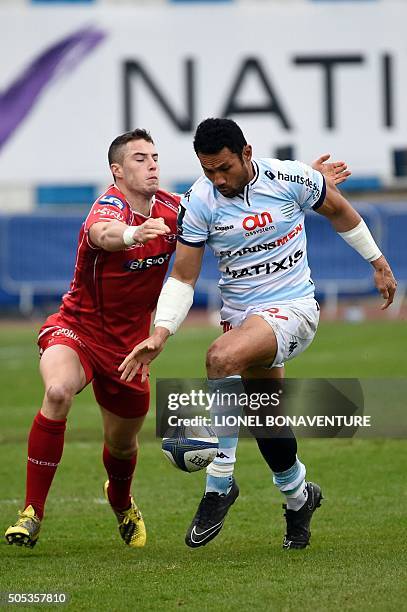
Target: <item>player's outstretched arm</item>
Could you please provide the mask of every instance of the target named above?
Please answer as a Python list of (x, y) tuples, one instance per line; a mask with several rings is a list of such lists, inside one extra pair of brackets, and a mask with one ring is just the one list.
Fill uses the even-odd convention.
[(357, 212), (345, 198), (340, 193), (336, 188), (327, 183), (326, 197), (323, 204), (317, 210), (318, 213), (328, 218), (339, 235), (366, 260), (370, 262), (374, 269), (374, 279), (375, 285), (385, 302), (381, 307), (382, 310), (386, 309), (393, 301), (397, 285), (391, 269), (386, 259), (379, 249), (365, 223)]
[(204, 249), (206, 247), (192, 247), (178, 243), (176, 251), (176, 257), (171, 275), (163, 286), (158, 302), (154, 324), (155, 330), (151, 336), (136, 346), (117, 369), (122, 372), (121, 379), (130, 382), (141, 368), (142, 380), (144, 381), (148, 374), (148, 366), (151, 361), (156, 358), (163, 349), (166, 341), (170, 335), (174, 334), (187, 315), (192, 304), (194, 287), (200, 271)]
[(351, 173), (348, 169), (347, 164), (343, 161), (328, 162), (331, 154), (323, 154), (311, 164), (314, 169), (322, 173), (328, 181), (332, 181), (336, 185), (340, 184), (347, 180)]
[(93, 224), (89, 230), (89, 235), (90, 239), (94, 245), (107, 251), (113, 252), (123, 250), (135, 244), (139, 243), (144, 244), (157, 237), (171, 232), (170, 228), (165, 224), (164, 219), (160, 217), (147, 219), (144, 223), (138, 226), (129, 226), (124, 223), (115, 220), (109, 221), (100, 221)]

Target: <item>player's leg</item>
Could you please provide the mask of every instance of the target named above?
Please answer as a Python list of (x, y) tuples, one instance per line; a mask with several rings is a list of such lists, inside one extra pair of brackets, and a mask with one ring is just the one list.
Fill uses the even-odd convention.
[[(283, 544), (284, 548), (303, 548), (308, 545), (310, 537), (310, 522), (314, 511), (320, 504), (322, 494), (319, 486), (305, 480), (306, 469), (297, 456), (297, 442), (290, 426), (269, 428), (266, 437), (256, 436), (259, 449), (273, 473), (273, 481), (287, 500), (284, 505), (287, 529)], [(275, 363), (290, 359), (306, 349), (314, 337), (319, 316), (319, 306), (312, 300), (307, 300), (299, 310), (273, 308), (261, 314), (265, 321), (273, 327), (276, 336), (278, 348)], [(270, 391), (264, 368), (252, 367), (243, 373), (245, 387), (248, 393), (266, 393)], [(270, 371), (272, 377), (283, 376), (283, 369), (274, 367)], [(279, 312), (279, 325), (274, 325), (273, 315)], [(280, 407), (280, 414), (284, 414), (284, 406)]]
[[(207, 362), (208, 378), (215, 382), (219, 393), (226, 392), (228, 377), (238, 372), (245, 372), (250, 381), (249, 372), (264, 379), (268, 368), (272, 365), (279, 365), (285, 359), (289, 359), (303, 350), (310, 344), (315, 333), (318, 319), (318, 309), (312, 299), (304, 305), (304, 315), (296, 310), (281, 313), (278, 308), (273, 308), (266, 313), (256, 313), (246, 319), (241, 326), (229, 332), (215, 341), (208, 351)], [(321, 494), (319, 487), (310, 483), (305, 484), (305, 468), (296, 457), (297, 444), (293, 433), (288, 429), (271, 439), (259, 438), (258, 445), (269, 466), (275, 470), (273, 479), (291, 506), (286, 511), (287, 525), (287, 532), (284, 544), (286, 548), (305, 547), (309, 540), (309, 524), (313, 512), (319, 505)], [(228, 492), (219, 494), (217, 504), (219, 513), (212, 509), (208, 514), (205, 502), (205, 495), (187, 535), (186, 542), (191, 546), (198, 546), (204, 544), (219, 533), (228, 509), (235, 499), (232, 487)], [(218, 477), (220, 483), (226, 476), (230, 479), (233, 473), (234, 463), (223, 460), (222, 475), (214, 461), (209, 471), (208, 480)], [(189, 543), (191, 534), (198, 529), (203, 533), (208, 529), (208, 524), (212, 531), (206, 541), (201, 543)], [(279, 313), (279, 325), (270, 324), (270, 318)], [(277, 368), (272, 368), (270, 376), (282, 376)], [(298, 328), (305, 338), (294, 335)], [(202, 510), (205, 515), (205, 521), (201, 520)], [(304, 503), (308, 495), (310, 499), (307, 504)]]
[[(276, 338), (269, 325), (259, 317), (251, 317), (251, 320), (219, 337), (210, 347), (207, 354), (207, 363), (208, 386), (214, 398), (231, 397), (238, 397), (245, 392), (239, 374), (248, 368), (253, 361), (271, 365), (276, 352)], [(238, 427), (231, 430), (221, 427), (214, 427), (219, 443), (217, 455), (212, 463), (208, 466), (205, 491), (195, 516), (187, 532), (185, 540), (187, 545), (195, 548), (206, 544), (220, 532), (228, 510), (238, 497), (239, 489), (233, 476), (238, 438)], [(211, 410), (211, 419), (223, 415), (239, 416), (241, 412), (240, 404), (232, 405), (229, 401), (227, 409), (223, 403), (214, 401)]]
[[(252, 320), (246, 321), (239, 327), (231, 330), (216, 340), (208, 350), (207, 361), (208, 384), (213, 393), (217, 393), (219, 397), (226, 393), (234, 393), (238, 396), (246, 391), (239, 376), (235, 375), (240, 373), (248, 369), (250, 363), (260, 361), (270, 365), (274, 358), (276, 351), (276, 339), (273, 331), (260, 317), (252, 317)], [(207, 479), (206, 492), (213, 491), (223, 494), (228, 494), (232, 485), (232, 476), (236, 459), (235, 454), (238, 441), (238, 428), (235, 435), (222, 436), (222, 427), (218, 433), (219, 443), (219, 451), (216, 458), (207, 469)], [(216, 414), (225, 414), (225, 406), (214, 404), (214, 412), (212, 418)], [(240, 415), (241, 409), (237, 405), (234, 409), (236, 416)], [(233, 408), (229, 408), (229, 412), (233, 412)]]
[(101, 407), (104, 427), (104, 439), (103, 460), (109, 479), (109, 485), (108, 494), (111, 505), (118, 511), (122, 511), (128, 508), (130, 504), (130, 492), (132, 480), (137, 462), (138, 451), (139, 447), (137, 435), (141, 429), (145, 416), (132, 419), (128, 418), (122, 418), (102, 408)]
[[(306, 481), (306, 468), (297, 455), (297, 441), (293, 432), (289, 426), (285, 425), (280, 427), (267, 428), (266, 437), (260, 437), (254, 432), (258, 446), (273, 475), (273, 482), (285, 497), (284, 509), (287, 527), (282, 546), (287, 549), (294, 548), (305, 548), (309, 543), (311, 533), (310, 528), (310, 523), (313, 513), (320, 505), (322, 494), (320, 487), (314, 483)], [(274, 393), (274, 387), (265, 376), (264, 370), (260, 368), (253, 368), (243, 373), (245, 389), (248, 395), (269, 394)], [(271, 368), (270, 373), (271, 377), (278, 379), (281, 374), (281, 368)], [(284, 415), (284, 406), (280, 406), (279, 414)]]
[[(253, 434), (263, 457), (273, 473), (273, 480), (280, 490), (286, 497), (288, 508), (296, 511), (306, 502), (307, 492), (305, 486), (305, 468), (297, 458), (297, 441), (291, 428), (287, 425), (270, 427), (257, 431), (253, 429)], [(279, 389), (274, 383), (284, 379), (284, 367), (274, 367), (268, 370), (261, 367), (252, 367), (242, 373), (244, 387), (248, 396), (255, 397), (262, 394), (270, 396)], [(280, 415), (284, 417), (284, 407), (280, 401), (278, 407), (266, 407), (264, 412), (274, 416)]]
[(25, 508), (16, 524), (6, 531), (7, 542), (33, 547), (37, 541), (41, 519), (43, 518), (45, 502), (63, 451), (66, 420), (74, 395), (86, 385), (86, 375), (78, 354), (73, 348), (64, 344), (55, 344), (46, 348), (41, 357), (40, 372), (43, 380), (45, 392), (41, 408), (35, 417), (28, 437), (28, 451)]
[(146, 531), (142, 516), (131, 494), (131, 486), (137, 462), (138, 452), (138, 434), (142, 427), (149, 404), (149, 391), (136, 394), (130, 390), (123, 390), (112, 394), (112, 388), (105, 379), (96, 379), (93, 386), (97, 400), (101, 408), (104, 431), (103, 461), (108, 477), (104, 487), (104, 494), (115, 514), (119, 524), (119, 532), (124, 542), (131, 547), (141, 547), (145, 545), (146, 539)]

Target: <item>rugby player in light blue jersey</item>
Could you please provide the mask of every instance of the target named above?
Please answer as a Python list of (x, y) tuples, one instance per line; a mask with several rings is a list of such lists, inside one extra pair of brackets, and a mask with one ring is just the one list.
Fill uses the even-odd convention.
[[(179, 216), (179, 235), (174, 266), (158, 300), (154, 335), (135, 347), (120, 367), (124, 379), (131, 380), (141, 366), (145, 377), (150, 362), (161, 352), (168, 337), (175, 332), (186, 316), (193, 301), (193, 288), (199, 275), (205, 244), (209, 246), (219, 260), (221, 297), (223, 302), (221, 315), (226, 333), (209, 346), (206, 362), (209, 387), (213, 393), (231, 393), (241, 385), (239, 374), (248, 389), (253, 379), (283, 377), (283, 364), (305, 350), (313, 340), (319, 320), (319, 310), (307, 260), (304, 212), (309, 208), (326, 217), (342, 238), (373, 266), (375, 285), (385, 301), (382, 308), (387, 308), (393, 301), (396, 283), (390, 268), (361, 217), (330, 181), (326, 181), (320, 172), (300, 162), (253, 158), (251, 148), (238, 125), (230, 119), (207, 119), (198, 126), (194, 141), (194, 147), (204, 172), (182, 199)], [(311, 519), (322, 498), (320, 486), (305, 480), (306, 470), (297, 455), (297, 442), (291, 429), (283, 426), (274, 437), (256, 437), (259, 448), (273, 475), (273, 481), (286, 498), (285, 513), (287, 527), (283, 544), (284, 548), (304, 548), (309, 544)], [(204, 545), (219, 534), (229, 508), (237, 498), (239, 490), (233, 475), (237, 437), (237, 432), (219, 437), (218, 455), (208, 467), (205, 493), (186, 536), (186, 544), (194, 548)], [(223, 406), (214, 406), (213, 414), (222, 412)]]

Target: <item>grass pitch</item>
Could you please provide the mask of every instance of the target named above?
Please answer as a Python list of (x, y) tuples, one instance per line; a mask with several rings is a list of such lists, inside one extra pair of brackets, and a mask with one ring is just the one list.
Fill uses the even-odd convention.
[[(70, 597), (70, 610), (191, 610), (299, 610), (405, 610), (406, 516), (406, 443), (401, 440), (300, 440), (300, 456), (307, 465), (309, 478), (321, 483), (326, 500), (314, 516), (312, 544), (306, 551), (283, 551), (281, 547), (284, 528), (280, 495), (273, 487), (269, 473), (252, 440), (240, 441), (236, 474), (242, 493), (230, 513), (220, 536), (207, 546), (193, 551), (183, 544), (184, 535), (202, 494), (204, 473), (187, 475), (171, 467), (160, 454), (160, 442), (154, 438), (154, 419), (152, 413), (141, 436), (141, 452), (134, 485), (135, 496), (144, 513), (149, 540), (144, 550), (128, 550), (120, 540), (113, 514), (102, 498), (101, 490), (105, 475), (101, 460), (101, 422), (90, 390), (85, 390), (76, 400), (69, 419), (64, 455), (50, 494), (39, 543), (32, 551), (0, 543), (0, 592), (66, 592)], [(15, 327), (8, 332), (0, 331), (0, 383), (2, 388), (0, 419), (0, 512), (2, 529), (14, 522), (17, 509), (23, 502), (27, 432), (42, 397), (34, 339), (36, 330)], [(404, 322), (321, 325), (316, 340), (306, 353), (288, 365), (287, 375), (303, 377), (406, 377), (405, 349), (407, 334)], [(204, 352), (217, 330), (202, 328), (186, 328), (173, 338), (152, 369), (158, 377), (204, 376)]]

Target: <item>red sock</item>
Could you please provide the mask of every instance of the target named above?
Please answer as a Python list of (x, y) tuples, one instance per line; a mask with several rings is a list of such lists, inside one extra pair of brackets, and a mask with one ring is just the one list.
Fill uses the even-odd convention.
[(28, 450), (26, 496), (25, 507), (31, 504), (35, 510), (36, 514), (41, 518), (43, 517), (45, 503), (53, 478), (62, 455), (64, 442), (64, 434), (66, 426), (66, 419), (62, 420), (53, 420), (49, 419), (39, 412), (33, 422), (28, 441)]
[(133, 474), (137, 463), (137, 452), (129, 459), (119, 459), (112, 456), (105, 444), (103, 451), (103, 462), (109, 478), (108, 496), (112, 507), (119, 511), (129, 508), (130, 503), (130, 491)]

